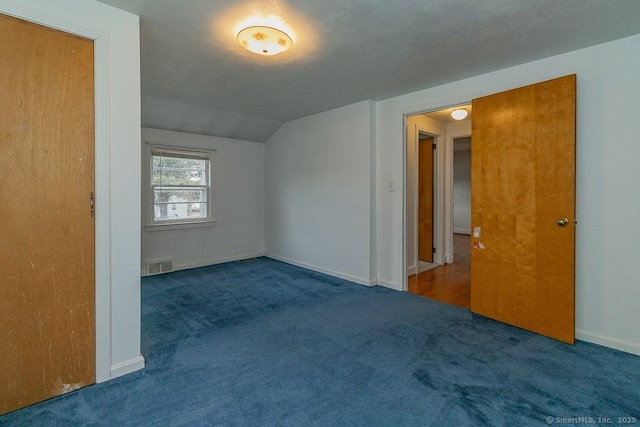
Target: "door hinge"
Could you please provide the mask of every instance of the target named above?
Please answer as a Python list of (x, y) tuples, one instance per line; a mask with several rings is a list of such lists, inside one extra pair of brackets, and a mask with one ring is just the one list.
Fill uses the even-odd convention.
[(434, 253), (436, 253), (436, 249), (434, 246), (432, 249), (432, 253), (436, 254)]
[(437, 147), (436, 148), (436, 143), (434, 143), (432, 144), (432, 148), (434, 151)]
[(90, 191), (90, 211), (91, 217), (94, 217), (95, 215), (95, 198), (93, 190), (91, 193)]

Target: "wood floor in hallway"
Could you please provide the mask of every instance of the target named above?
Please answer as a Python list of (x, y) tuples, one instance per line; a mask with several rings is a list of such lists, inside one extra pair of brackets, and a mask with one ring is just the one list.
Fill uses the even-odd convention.
[(454, 234), (453, 238), (454, 254), (454, 263), (441, 266), (435, 268), (416, 275), (409, 276), (408, 281), (408, 288), (409, 292), (423, 296), (427, 298), (462, 307), (469, 308), (470, 304), (471, 264), (471, 260), (470, 235)]

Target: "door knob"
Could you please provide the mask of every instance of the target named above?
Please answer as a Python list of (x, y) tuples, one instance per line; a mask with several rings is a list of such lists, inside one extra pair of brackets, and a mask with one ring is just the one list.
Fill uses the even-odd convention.
[(567, 225), (568, 225), (569, 221), (567, 218), (561, 218), (556, 221), (556, 222), (559, 226), (564, 227)]

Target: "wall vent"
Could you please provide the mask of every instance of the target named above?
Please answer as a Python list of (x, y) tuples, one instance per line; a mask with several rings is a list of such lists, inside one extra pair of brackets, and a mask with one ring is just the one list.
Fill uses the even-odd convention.
[(163, 273), (172, 271), (172, 259), (165, 259), (163, 260), (159, 260), (147, 261), (146, 275), (151, 275)]

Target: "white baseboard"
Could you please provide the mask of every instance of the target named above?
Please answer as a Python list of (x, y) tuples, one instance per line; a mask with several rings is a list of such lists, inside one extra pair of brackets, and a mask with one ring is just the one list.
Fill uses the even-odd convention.
[(301, 262), (277, 255), (268, 253), (264, 255), (269, 258), (314, 271), (349, 281), (366, 286), (374, 286), (377, 282), (374, 280), (367, 280), (359, 278), (346, 274), (337, 272), (332, 270), (326, 269), (302, 262)]
[(381, 286), (394, 290), (398, 291), (402, 291), (401, 286), (402, 288), (402, 285), (398, 286), (396, 284), (389, 282), (388, 282), (381, 280), (377, 280), (377, 285)]
[(441, 266), (438, 264), (430, 262), (418, 261), (418, 265), (417, 272), (418, 274), (432, 269)]
[(138, 357), (131, 359), (127, 361), (116, 364), (111, 367), (111, 379), (112, 379), (134, 372), (144, 368), (145, 364), (145, 360), (143, 356), (139, 355)]
[(454, 228), (452, 233), (459, 234), (471, 235), (471, 231), (470, 229)]
[[(238, 261), (265, 256), (262, 252), (259, 253), (253, 253), (247, 254), (237, 255), (209, 260), (205, 261), (201, 261), (193, 263), (174, 265), (172, 271), (170, 272), (183, 270), (208, 266), (229, 262)], [(141, 271), (141, 276), (147, 276), (146, 271)]]
[(410, 276), (416, 274), (417, 274), (417, 268), (414, 264), (413, 266), (408, 267), (407, 271), (407, 275)]
[(640, 346), (639, 344), (611, 338), (576, 330), (576, 339), (599, 345), (621, 351), (640, 356)]

